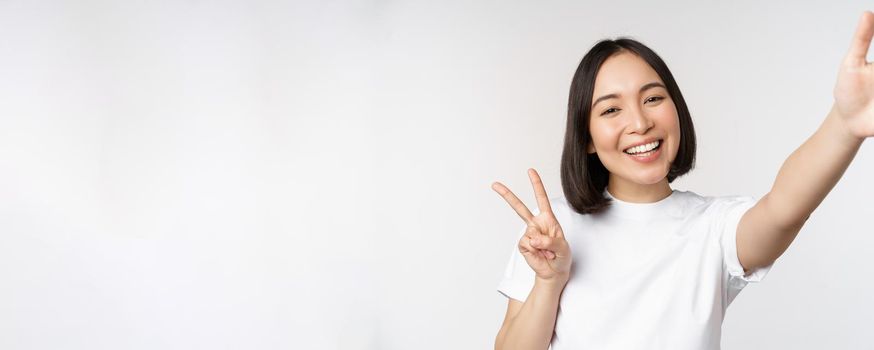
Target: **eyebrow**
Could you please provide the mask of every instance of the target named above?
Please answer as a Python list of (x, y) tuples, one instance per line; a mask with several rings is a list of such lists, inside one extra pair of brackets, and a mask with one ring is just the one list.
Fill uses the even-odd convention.
[[(658, 82), (651, 82), (644, 85), (639, 89), (639, 93), (643, 93), (646, 90), (657, 87), (661, 87), (666, 89), (664, 85)], [(615, 98), (619, 98), (619, 94), (613, 93), (611, 94), (605, 95), (598, 98), (593, 102), (592, 107), (594, 110), (595, 105), (604, 100)]]

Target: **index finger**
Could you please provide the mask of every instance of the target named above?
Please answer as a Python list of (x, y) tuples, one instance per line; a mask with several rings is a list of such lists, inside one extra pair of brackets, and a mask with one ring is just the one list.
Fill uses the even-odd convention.
[(547, 194), (538, 173), (533, 168), (529, 168), (528, 173), (532, 183), (540, 212), (541, 213), (547, 212), (552, 213), (551, 208)]
[(850, 49), (846, 57), (854, 63), (860, 65), (865, 65), (867, 62), (867, 52), (874, 34), (874, 23), (872, 23), (872, 13), (869, 11), (864, 11), (860, 19), (853, 37)]
[(532, 225), (533, 223), (533, 216), (529, 209), (519, 200), (517, 196), (511, 192), (508, 188), (499, 182), (494, 182), (491, 187), (494, 190), (502, 196), (516, 212), (527, 224)]

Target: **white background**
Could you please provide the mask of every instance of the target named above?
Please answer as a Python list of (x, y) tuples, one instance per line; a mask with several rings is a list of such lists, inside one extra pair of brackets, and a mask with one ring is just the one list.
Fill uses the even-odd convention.
[[(306, 3), (271, 1), (0, 1), (0, 256), (0, 349), (491, 349), (508, 303), (496, 290), (522, 221), (489, 186), (502, 180), (533, 208), (535, 204), (525, 169), (534, 166), (542, 175), (550, 197), (562, 194), (558, 172), (570, 79), (584, 53), (600, 38), (629, 35), (652, 47), (669, 64), (692, 112), (699, 141), (697, 168), (672, 186), (706, 195), (765, 195), (784, 159), (816, 130), (830, 108), (837, 70), (862, 10), (873, 8), (861, 1), (810, 5), (792, 1), (595, 2), (469, 2), (333, 1)], [(868, 140), (844, 176), (763, 282), (748, 286), (729, 308), (723, 331), (723, 348), (862, 349), (874, 343), (872, 290), (874, 145)]]

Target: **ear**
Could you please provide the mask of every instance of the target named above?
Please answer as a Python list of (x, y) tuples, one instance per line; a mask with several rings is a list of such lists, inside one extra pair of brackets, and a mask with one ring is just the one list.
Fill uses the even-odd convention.
[(597, 153), (591, 141), (589, 141), (587, 147), (587, 153), (589, 154), (593, 154)]

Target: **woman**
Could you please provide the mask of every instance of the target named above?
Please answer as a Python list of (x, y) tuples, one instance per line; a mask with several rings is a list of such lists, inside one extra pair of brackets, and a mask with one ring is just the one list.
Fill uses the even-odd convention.
[(525, 222), (525, 230), (512, 256), (498, 290), (508, 298), (507, 314), (496, 340), (496, 349), (613, 349), (718, 349), (725, 310), (745, 285), (762, 280), (778, 257), (786, 250), (813, 211), (835, 185), (865, 139), (874, 135), (874, 67), (865, 60), (874, 30), (874, 13), (866, 11), (861, 17), (850, 48), (841, 66), (834, 92), (834, 106), (819, 129), (785, 161), (770, 192), (759, 199), (739, 196), (705, 197), (692, 192), (672, 190), (669, 183), (694, 167), (695, 135), (691, 118), (676, 82), (664, 62), (648, 47), (632, 39), (604, 40), (595, 45), (582, 60), (572, 81), (561, 173), (564, 196), (550, 200), (536, 171), (528, 169), (539, 211), (536, 216), (505, 186), (496, 182), (492, 186)]

